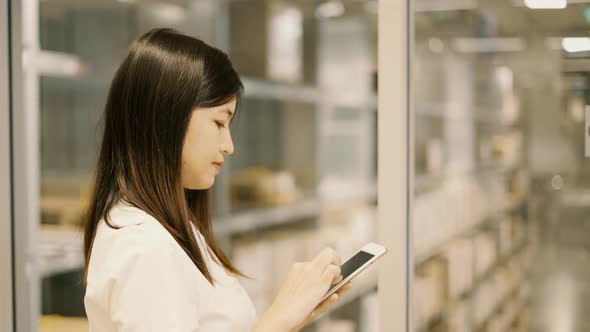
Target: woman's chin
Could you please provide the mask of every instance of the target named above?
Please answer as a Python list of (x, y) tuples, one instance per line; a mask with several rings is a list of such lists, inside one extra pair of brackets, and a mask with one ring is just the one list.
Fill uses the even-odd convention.
[(198, 183), (193, 183), (185, 184), (184, 187), (185, 189), (194, 190), (204, 190), (209, 189), (214, 185), (215, 181), (215, 176), (211, 176), (210, 178), (206, 179), (204, 179)]

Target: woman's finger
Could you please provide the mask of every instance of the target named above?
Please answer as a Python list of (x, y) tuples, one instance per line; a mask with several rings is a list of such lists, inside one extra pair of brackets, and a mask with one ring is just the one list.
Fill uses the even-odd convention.
[(328, 310), (335, 302), (337, 302), (340, 297), (337, 293), (334, 293), (327, 299), (318, 306), (316, 310), (319, 313), (317, 314), (321, 314)]
[(314, 266), (321, 271), (331, 264), (337, 265), (335, 263), (335, 262), (339, 262), (339, 260), (336, 255), (335, 251), (331, 248), (325, 248), (312, 260), (311, 265)]
[(335, 293), (339, 295), (339, 298), (341, 298), (349, 291), (352, 286), (349, 281), (349, 283), (348, 283), (339, 289), (339, 290)]
[(322, 277), (324, 281), (331, 284), (333, 280), (337, 278), (341, 273), (340, 267), (339, 266), (330, 264), (326, 268), (323, 273)]
[(350, 282), (348, 282), (340, 288), (337, 292), (340, 293), (342, 291), (347, 291), (352, 287), (352, 283)]

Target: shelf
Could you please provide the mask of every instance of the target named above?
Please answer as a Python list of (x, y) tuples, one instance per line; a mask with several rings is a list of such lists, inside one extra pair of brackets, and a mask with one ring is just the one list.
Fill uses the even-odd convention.
[[(313, 218), (319, 216), (320, 210), (319, 200), (315, 198), (308, 198), (288, 206), (256, 209), (250, 211), (237, 214), (221, 220), (217, 220), (212, 224), (218, 236), (225, 236), (278, 226), (298, 220), (308, 218)], [(38, 248), (39, 252), (39, 273), (41, 277), (46, 277), (54, 274), (83, 268), (84, 264), (82, 245), (82, 234), (78, 231), (62, 229), (44, 226), (41, 231), (41, 242)]]
[(415, 175), (413, 179), (412, 178), (413, 182), (412, 186), (414, 187), (415, 196), (419, 196), (420, 194), (428, 192), (433, 189), (439, 187), (444, 181), (446, 177), (444, 173), (435, 173), (433, 174), (423, 174)]
[(528, 306), (525, 304), (521, 304), (521, 305), (517, 307), (517, 309), (512, 312), (511, 315), (512, 317), (506, 320), (507, 321), (509, 322), (506, 326), (501, 329), (501, 331), (508, 331), (510, 327), (514, 326), (514, 325), (517, 321), (520, 315), (525, 309)]
[(456, 174), (450, 173), (443, 171), (435, 173), (425, 173), (414, 175), (413, 182), (414, 191), (416, 196), (420, 196), (420, 194), (429, 192), (433, 189), (438, 188), (447, 178), (459, 175), (466, 175), (479, 176), (491, 174), (507, 174), (520, 169), (518, 165), (486, 164), (488, 165), (480, 165), (473, 169), (460, 172)]
[(40, 243), (38, 247), (38, 260), (39, 274), (40, 278), (48, 277), (52, 275), (71, 271), (83, 268), (85, 262), (83, 254), (82, 240), (83, 234), (76, 230), (67, 230), (43, 226), (40, 232)]
[[(505, 265), (521, 253), (527, 247), (527, 243), (526, 241), (521, 244), (517, 245), (509, 254), (499, 258), (483, 273), (475, 278), (475, 280), (471, 286), (455, 298), (449, 300), (442, 312), (435, 315), (419, 328), (418, 331), (423, 332), (427, 332), (431, 326), (449, 316), (451, 308), (463, 299), (470, 296), (480, 285), (491, 277), (497, 272), (499, 268)], [(514, 289), (509, 291), (507, 297), (499, 302), (491, 313), (490, 319), (499, 309), (519, 288), (525, 278), (518, 280)], [(477, 325), (479, 326), (486, 322), (489, 318)]]
[(250, 77), (243, 77), (240, 78), (244, 84), (245, 90), (244, 96), (247, 98), (254, 98), (298, 102), (302, 102), (319, 105), (320, 104), (330, 107), (337, 107), (362, 110), (371, 110), (376, 111), (378, 104), (376, 95), (369, 95), (366, 99), (354, 100), (349, 101), (334, 97), (326, 97), (326, 94), (318, 87), (310, 85), (298, 85), (276, 82)]
[(421, 102), (416, 104), (414, 108), (416, 115), (433, 117), (447, 120), (476, 122), (495, 125), (507, 126), (511, 126), (518, 122), (518, 119), (511, 122), (502, 119), (499, 110), (492, 109), (494, 114), (484, 114), (484, 112), (477, 112), (477, 110), (486, 109), (489, 113), (490, 108), (482, 106), (474, 105), (471, 109), (476, 111), (476, 114), (471, 113), (467, 114), (462, 114), (450, 112), (445, 114), (444, 109), (445, 107), (451, 109), (453, 105), (450, 103), (440, 102), (442, 103), (428, 102)]
[(443, 182), (446, 178), (458, 175), (469, 175), (498, 174), (504, 174), (516, 171), (520, 169), (520, 165), (509, 165), (495, 164), (489, 163), (491, 164), (480, 165), (470, 170), (463, 171), (457, 174), (449, 173), (443, 171), (435, 173), (425, 173), (414, 175), (414, 186), (417, 188), (422, 188), (431, 185), (438, 185)]
[(84, 70), (84, 65), (76, 55), (44, 50), (40, 50), (34, 54), (26, 48), (23, 52), (23, 67), (26, 69), (32, 69), (37, 71), (38, 75), (43, 76), (70, 77), (76, 77), (82, 74)]
[(499, 164), (480, 165), (477, 169), (473, 171), (473, 174), (487, 174), (491, 173), (496, 174), (504, 174), (513, 172), (519, 170), (520, 165), (504, 165), (497, 163)]
[(242, 82), (244, 83), (245, 91), (244, 96), (247, 98), (258, 98), (289, 101), (313, 103), (314, 104), (318, 103), (320, 98), (320, 94), (318, 89), (312, 86), (298, 86), (268, 81), (247, 77), (242, 77)]
[(361, 112), (376, 112), (378, 109), (378, 101), (377, 96), (373, 95), (369, 95), (365, 98), (350, 98), (349, 100), (336, 96), (329, 96), (322, 99), (321, 103), (329, 108), (345, 108), (351, 110), (357, 110)]
[[(307, 85), (294, 85), (247, 77), (241, 77), (245, 88), (244, 97), (249, 98), (306, 103), (316, 105), (322, 104), (331, 107), (338, 107), (362, 110), (376, 110), (376, 97), (370, 97), (365, 101), (358, 102), (354, 101), (349, 102), (332, 98), (326, 98), (318, 87)], [(52, 89), (57, 87), (70, 89), (85, 90), (107, 89), (109, 85), (108, 77), (101, 78), (83, 76), (84, 70), (84, 65), (76, 56), (54, 52), (41, 51), (41, 60), (37, 62), (35, 68), (41, 76), (52, 78), (62, 78), (53, 82), (48, 87)], [(28, 56), (23, 59), (28, 66), (32, 66)], [(115, 69), (109, 69), (113, 74)]]
[(569, 208), (586, 208), (590, 206), (590, 190), (579, 188), (575, 189), (566, 189), (562, 191), (560, 203), (562, 207)]
[(504, 215), (516, 209), (526, 202), (526, 199), (520, 198), (514, 204), (509, 204), (504, 208), (499, 211), (493, 212), (485, 218), (479, 222), (468, 226), (464, 229), (458, 231), (440, 244), (436, 245), (422, 253), (419, 254), (414, 257), (414, 265), (417, 266), (422, 264), (431, 258), (436, 256), (440, 254), (441, 250), (445, 247), (452, 241), (458, 238), (472, 234), (475, 231), (485, 225), (495, 220), (499, 217)]
[(215, 234), (221, 236), (229, 236), (241, 233), (245, 233), (267, 228), (278, 226), (302, 219), (318, 217), (320, 213), (320, 203), (318, 199), (314, 197), (304, 199), (298, 202), (285, 206), (266, 208), (258, 208), (215, 220), (213, 226)]
[(485, 281), (489, 279), (498, 269), (508, 263), (510, 260), (524, 251), (528, 244), (525, 240), (524, 242), (515, 247), (509, 254), (500, 257), (480, 275), (475, 277), (475, 280), (472, 288), (476, 288)]
[[(492, 214), (481, 221), (475, 224), (469, 226), (462, 230), (458, 231), (440, 244), (436, 245), (422, 253), (415, 256), (414, 263), (415, 266), (418, 266), (424, 263), (430, 259), (440, 254), (442, 249), (446, 247), (450, 243), (454, 240), (458, 238), (470, 235), (476, 230), (486, 224), (495, 219), (497, 216), (496, 214)], [(499, 212), (498, 215), (502, 215)]]
[(474, 331), (480, 331), (487, 325), (491, 318), (495, 316), (506, 303), (507, 302), (513, 297), (518, 294), (518, 291), (523, 280), (519, 280), (514, 288), (509, 291), (508, 292), (506, 296), (499, 301), (491, 312), (489, 316), (481, 322), (475, 324), (476, 328), (475, 327)]
[(322, 208), (329, 208), (346, 207), (359, 202), (377, 202), (378, 190), (377, 183), (362, 184), (354, 183), (349, 185), (344, 185), (323, 190), (320, 190), (320, 193)]
[(514, 326), (518, 321), (523, 312), (528, 309), (528, 304), (524, 303), (526, 304), (522, 304), (517, 311), (517, 313), (513, 320), (512, 321), (509, 326), (510, 327)]
[[(214, 222), (215, 233), (219, 236), (228, 236), (278, 226), (302, 219), (318, 217), (321, 210), (321, 203), (315, 198), (308, 198), (292, 205), (272, 208), (261, 208), (238, 214)], [(53, 229), (42, 229), (41, 236), (39, 271), (41, 276), (45, 277), (53, 274), (83, 268), (84, 258), (82, 254), (82, 234), (77, 231)], [(440, 245), (425, 254), (416, 257), (416, 266), (438, 254), (440, 250), (445, 245)], [(486, 223), (487, 220), (453, 236), (452, 239), (472, 231)]]
[(58, 274), (70, 272), (84, 268), (84, 260), (82, 256), (78, 257), (70, 257), (69, 255), (56, 259), (48, 259), (41, 257), (40, 259), (45, 261), (40, 262), (39, 267), (39, 277), (44, 278), (49, 277)]

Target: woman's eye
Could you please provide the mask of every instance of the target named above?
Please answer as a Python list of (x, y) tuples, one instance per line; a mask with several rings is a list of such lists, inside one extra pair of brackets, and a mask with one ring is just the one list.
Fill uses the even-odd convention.
[(217, 121), (215, 121), (216, 124), (218, 128), (222, 128), (224, 127), (224, 123)]

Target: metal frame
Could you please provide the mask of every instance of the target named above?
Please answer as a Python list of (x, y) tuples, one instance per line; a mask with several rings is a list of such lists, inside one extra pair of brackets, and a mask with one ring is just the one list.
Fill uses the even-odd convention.
[(13, 316), (14, 312), (13, 277), (12, 227), (13, 223), (12, 214), (12, 188), (11, 165), (11, 144), (10, 135), (11, 131), (10, 118), (10, 55), (11, 51), (9, 38), (10, 30), (9, 0), (0, 0), (0, 271), (4, 271), (0, 275), (0, 331), (14, 331)]
[(28, 52), (29, 57), (34, 59), (38, 52), (38, 0), (9, 0), (11, 5), (10, 19), (11, 39), (11, 82), (12, 136), (13, 204), (14, 272), (14, 323), (15, 331), (37, 331), (40, 312), (40, 281), (37, 270), (37, 243), (36, 239), (39, 226), (39, 130), (38, 126), (39, 118), (39, 84), (37, 69), (32, 65), (23, 66), (23, 53)]
[(413, 147), (410, 77), (412, 41), (412, 14), (409, 0), (380, 0), (378, 25), (379, 58), (378, 143), (378, 227), (379, 241), (389, 249), (389, 253), (382, 258), (378, 287), (380, 331), (393, 331), (408, 332), (413, 330), (410, 307), (413, 275), (413, 264), (411, 256), (412, 243), (410, 217), (413, 195), (412, 191)]

